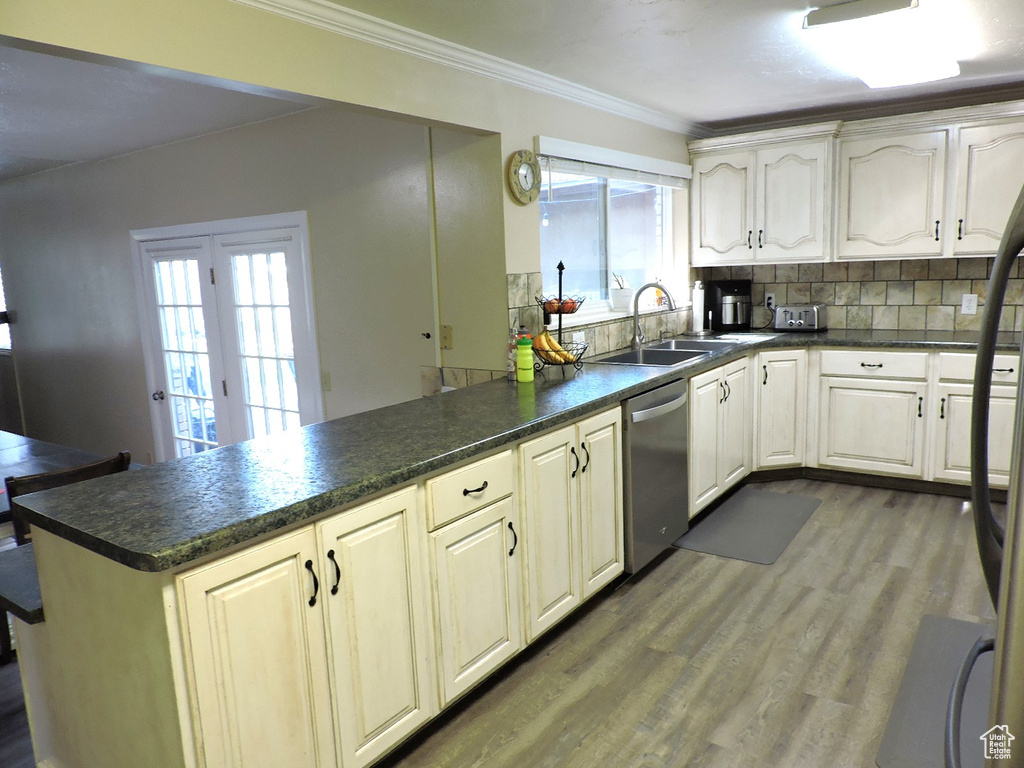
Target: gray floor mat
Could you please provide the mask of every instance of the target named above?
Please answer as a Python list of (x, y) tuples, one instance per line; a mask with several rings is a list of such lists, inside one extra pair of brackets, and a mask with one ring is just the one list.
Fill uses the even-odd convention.
[(775, 562), (821, 502), (818, 498), (773, 492), (743, 487), (710, 513), (693, 528), (673, 543), (675, 547), (768, 565)]

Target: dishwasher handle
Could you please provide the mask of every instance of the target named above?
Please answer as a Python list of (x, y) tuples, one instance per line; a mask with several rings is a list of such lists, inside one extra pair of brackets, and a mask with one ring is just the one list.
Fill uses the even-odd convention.
[(684, 392), (677, 397), (665, 403), (646, 409), (634, 412), (630, 416), (631, 423), (638, 423), (664, 415), (678, 409), (686, 404), (687, 394)]

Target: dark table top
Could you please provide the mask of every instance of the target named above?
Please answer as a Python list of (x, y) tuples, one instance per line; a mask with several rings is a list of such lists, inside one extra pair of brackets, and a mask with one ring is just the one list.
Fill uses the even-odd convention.
[[(99, 460), (103, 456), (78, 449), (29, 438), (10, 432), (0, 431), (0, 481), (8, 477), (28, 475), (69, 468)], [(10, 521), (10, 504), (3, 486), (0, 484), (0, 522)]]

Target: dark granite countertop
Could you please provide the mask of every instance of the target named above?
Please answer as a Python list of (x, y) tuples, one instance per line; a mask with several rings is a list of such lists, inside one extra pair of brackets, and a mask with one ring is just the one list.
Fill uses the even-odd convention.
[[(203, 557), (321, 515), (332, 510), (585, 415), (671, 381), (708, 370), (755, 349), (797, 346), (847, 346), (974, 350), (978, 334), (965, 332), (837, 331), (786, 333), (727, 352), (704, 357), (682, 368), (588, 364), (574, 376), (571, 369), (564, 380), (556, 369), (527, 386), (497, 380), (305, 427), (296, 431), (225, 447), (191, 457), (18, 498), (30, 523), (132, 568), (148, 572), (175, 569)], [(1006, 334), (999, 347), (1018, 350), (1020, 334)]]

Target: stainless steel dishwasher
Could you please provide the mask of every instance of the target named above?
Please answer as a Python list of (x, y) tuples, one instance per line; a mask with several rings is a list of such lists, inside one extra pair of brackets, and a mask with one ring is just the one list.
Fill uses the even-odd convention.
[(630, 573), (638, 572), (688, 530), (687, 403), (687, 380), (682, 379), (627, 400), (623, 404), (625, 452), (625, 570)]

